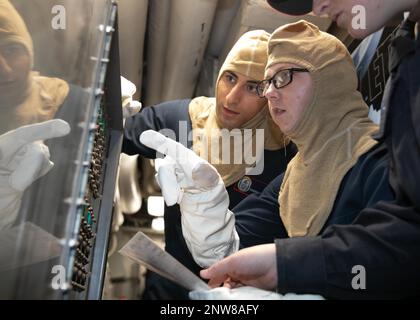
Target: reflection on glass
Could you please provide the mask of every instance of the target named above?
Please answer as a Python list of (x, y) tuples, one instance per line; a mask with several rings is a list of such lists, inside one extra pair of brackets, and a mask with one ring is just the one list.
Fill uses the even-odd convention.
[(103, 31), (98, 27), (105, 22), (108, 0), (64, 0), (59, 2), (72, 14), (67, 16), (67, 30), (54, 30), (51, 25), (51, 10), (57, 1), (49, 0), (0, 0), (0, 216), (0, 252), (0, 298), (54, 298), (59, 293), (51, 287), (53, 266), (67, 263), (68, 257), (64, 257), (64, 242), (74, 230), (74, 217), (71, 208), (77, 195), (77, 176), (86, 142), (93, 90), (89, 89), (97, 76), (98, 61), (94, 57), (98, 56), (102, 47)]
[(23, 20), (11, 4), (6, 0), (0, 0), (0, 105), (2, 112), (0, 130), (1, 128), (1, 134), (20, 126), (52, 119), (60, 106), (61, 106), (69, 91), (69, 86), (65, 81), (57, 78), (43, 77), (32, 70), (34, 61), (34, 53), (32, 39)]
[[(33, 43), (24, 21), (9, 1), (5, 0), (0, 0), (0, 110), (2, 114), (0, 122), (0, 237), (2, 244), (0, 251), (0, 255), (3, 289), (10, 292), (2, 292), (2, 296), (7, 297), (17, 284), (13, 279), (18, 278), (16, 274), (9, 271), (21, 269), (22, 274), (25, 266), (33, 266), (59, 255), (58, 242), (53, 236), (34, 224), (18, 223), (18, 216), (20, 211), (25, 189), (30, 188), (34, 181), (48, 173), (52, 167), (48, 148), (42, 141), (68, 133), (68, 129), (64, 127), (64, 132), (57, 134), (58, 128), (53, 124), (40, 126), (36, 124), (53, 118), (67, 97), (69, 90), (69, 85), (63, 80), (56, 78), (44, 77), (33, 71), (34, 57)], [(45, 234), (51, 239), (48, 245), (44, 245)], [(27, 217), (21, 217), (24, 222)]]
[[(0, 105), (2, 113), (0, 127), (0, 148), (2, 156), (0, 162), (1, 181), (0, 190), (0, 230), (9, 227), (14, 224), (19, 210), (24, 189), (35, 180), (48, 171), (50, 164), (47, 147), (37, 139), (47, 127), (36, 127), (32, 126), (16, 129), (20, 127), (52, 119), (67, 96), (69, 91), (69, 85), (64, 81), (57, 78), (43, 77), (32, 70), (34, 58), (33, 43), (30, 35), (23, 20), (12, 5), (6, 0), (0, 0)], [(27, 180), (22, 184), (18, 182), (23, 179)], [(44, 138), (50, 138), (46, 132)]]

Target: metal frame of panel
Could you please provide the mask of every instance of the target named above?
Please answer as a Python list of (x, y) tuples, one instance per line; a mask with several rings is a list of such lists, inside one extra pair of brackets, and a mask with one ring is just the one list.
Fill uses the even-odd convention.
[[(92, 59), (99, 59), (99, 65), (93, 86), (95, 97), (92, 102), (93, 106), (88, 125), (90, 130), (79, 172), (78, 185), (78, 197), (75, 204), (73, 202), (70, 209), (72, 213), (69, 218), (69, 225), (73, 230), (65, 243), (62, 257), (63, 265), (67, 266), (66, 282), (61, 286), (62, 299), (101, 299), (106, 264), (109, 238), (113, 215), (113, 206), (115, 186), (122, 143), (122, 120), (121, 93), (117, 23), (117, 6), (115, 1), (109, 1), (109, 9), (106, 24), (98, 26), (104, 36), (100, 56)], [(83, 198), (88, 188), (88, 180), (89, 164), (92, 157), (94, 138), (98, 117), (102, 107), (107, 120), (106, 147), (106, 152), (102, 166), (103, 171), (101, 178), (102, 184), (100, 197), (92, 203), (98, 221), (94, 224), (95, 237), (92, 243), (92, 251), (89, 255), (87, 266), (89, 272), (84, 290), (77, 292), (72, 284), (73, 272), (73, 267), (76, 260), (76, 252), (78, 245), (78, 239), (80, 231), (80, 224), (83, 208), (87, 205)]]

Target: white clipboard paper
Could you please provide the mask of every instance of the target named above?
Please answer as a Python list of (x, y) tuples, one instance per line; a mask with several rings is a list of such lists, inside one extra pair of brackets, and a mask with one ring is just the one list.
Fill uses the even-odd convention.
[(121, 254), (137, 262), (145, 265), (149, 269), (173, 281), (191, 291), (194, 290), (208, 290), (210, 289), (207, 284), (178, 261), (168, 253), (162, 249), (152, 240), (142, 232), (138, 232), (133, 238), (129, 240), (119, 252)]

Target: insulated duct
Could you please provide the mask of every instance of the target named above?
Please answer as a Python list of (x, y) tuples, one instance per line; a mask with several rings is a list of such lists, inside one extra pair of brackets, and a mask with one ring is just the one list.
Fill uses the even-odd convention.
[(169, 23), (171, 4), (172, 0), (154, 0), (150, 2), (149, 11), (147, 46), (147, 75), (146, 81), (144, 106), (154, 105), (162, 101), (162, 85), (165, 63), (166, 52), (168, 44)]
[(219, 0), (216, 10), (214, 21), (214, 25), (211, 33), (206, 54), (215, 57), (219, 57), (225, 43), (227, 32), (231, 27), (232, 22), (237, 14), (238, 10), (240, 6), (241, 2), (240, 0)]
[(166, 55), (164, 80), (160, 84), (163, 90), (162, 95), (162, 101), (192, 97), (197, 81), (212, 25), (217, 5), (217, 0), (176, 0), (171, 3), (171, 12), (169, 26), (169, 41)]
[(139, 100), (141, 95), (143, 64), (143, 55), (144, 39), (146, 31), (146, 25), (148, 5), (148, 0), (119, 0), (118, 5), (119, 11), (118, 15), (119, 29), (120, 55), (120, 63), (121, 75), (123, 76), (132, 82), (137, 86), (137, 91), (133, 98)]

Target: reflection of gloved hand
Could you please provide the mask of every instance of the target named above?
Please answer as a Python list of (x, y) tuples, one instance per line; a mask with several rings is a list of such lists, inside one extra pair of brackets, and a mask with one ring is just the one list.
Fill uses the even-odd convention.
[(41, 123), (24, 126), (6, 133), (0, 136), (0, 229), (4, 228), (13, 223), (19, 210), (21, 200), (24, 190), (36, 180), (46, 174), (52, 168), (53, 163), (49, 160), (50, 156), (48, 147), (43, 144), (42, 140), (58, 137), (66, 135), (70, 132), (70, 128), (66, 121), (60, 120), (51, 120)]
[(136, 86), (131, 82), (125, 78), (121, 76), (121, 90), (122, 100), (123, 114), (123, 118), (125, 119), (139, 112), (142, 106), (142, 104), (138, 101), (132, 99), (134, 98), (132, 98), (136, 91)]
[(245, 286), (231, 289), (225, 287), (221, 287), (209, 290), (198, 290), (189, 292), (189, 297), (194, 300), (324, 300), (323, 296), (315, 295), (299, 295), (291, 293), (284, 295), (279, 294), (272, 291), (268, 291), (256, 288), (254, 287)]
[(189, 249), (197, 263), (202, 266), (206, 267), (238, 250), (238, 237), (234, 227), (235, 222), (233, 213), (228, 210), (229, 198), (222, 179), (214, 167), (191, 150), (153, 130), (149, 130), (142, 133), (140, 137), (141, 143), (167, 156), (163, 159), (156, 160), (157, 179), (166, 203), (169, 206), (179, 203), (182, 214), (181, 218), (183, 234)]

